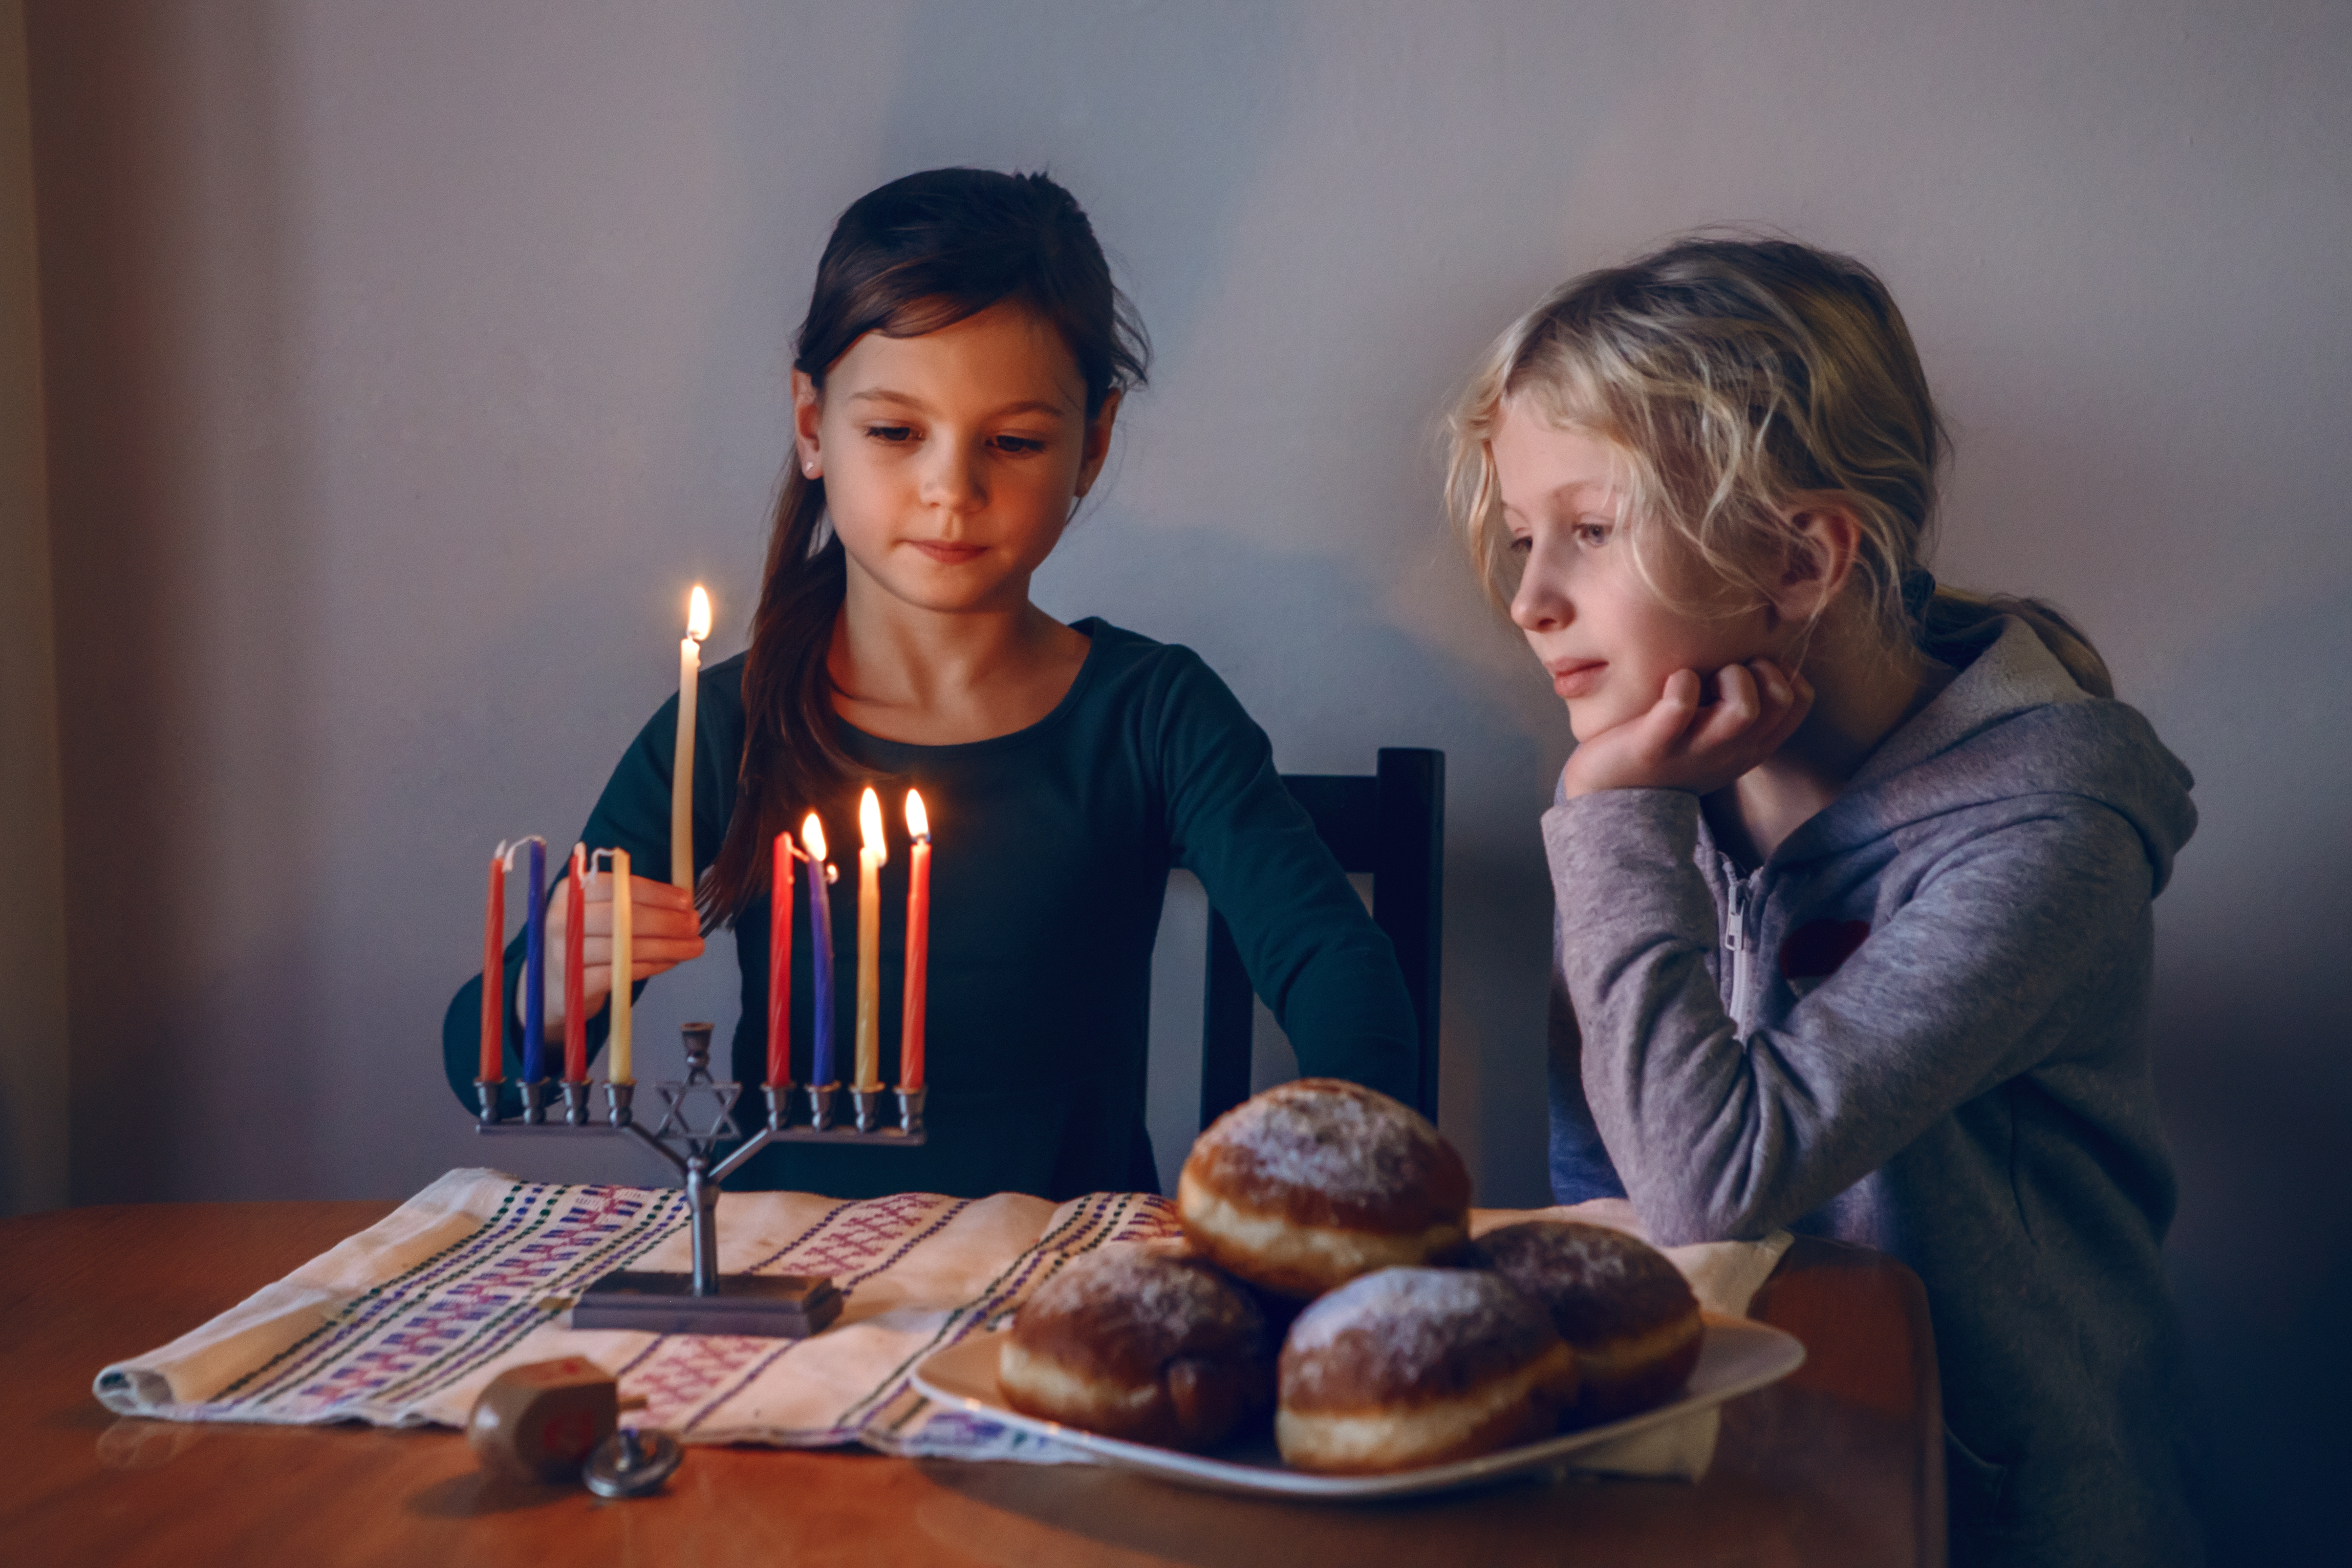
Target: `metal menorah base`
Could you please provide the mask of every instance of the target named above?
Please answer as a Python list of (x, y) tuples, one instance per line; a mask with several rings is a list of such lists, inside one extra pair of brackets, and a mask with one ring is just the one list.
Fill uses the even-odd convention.
[[(635, 1119), (635, 1083), (605, 1083), (606, 1116), (601, 1126), (590, 1120), (588, 1082), (561, 1082), (562, 1121), (551, 1121), (543, 1081), (521, 1082), (522, 1120), (502, 1118), (499, 1083), (478, 1080), (478, 1134), (485, 1135), (603, 1134), (628, 1136), (655, 1153), (682, 1176), (689, 1207), (691, 1272), (616, 1270), (592, 1282), (572, 1309), (572, 1328), (800, 1338), (820, 1332), (840, 1313), (844, 1300), (829, 1277), (719, 1274), (716, 1208), (720, 1182), (771, 1142), (819, 1142), (908, 1149), (925, 1143), (923, 1089), (894, 1091), (898, 1126), (878, 1125), (883, 1092), (850, 1090), (854, 1126), (831, 1125), (837, 1084), (806, 1087), (808, 1122), (791, 1124), (792, 1085), (767, 1085), (768, 1124), (745, 1138), (732, 1116), (743, 1085), (712, 1080), (708, 1066), (712, 1024), (690, 1023), (681, 1027), (688, 1069), (686, 1081), (648, 1082), (665, 1108), (650, 1133)], [(682, 1155), (665, 1141), (675, 1134), (686, 1147)], [(718, 1158), (719, 1145), (740, 1139), (738, 1146)], [(705, 1105), (709, 1117), (698, 1127), (694, 1108)]]

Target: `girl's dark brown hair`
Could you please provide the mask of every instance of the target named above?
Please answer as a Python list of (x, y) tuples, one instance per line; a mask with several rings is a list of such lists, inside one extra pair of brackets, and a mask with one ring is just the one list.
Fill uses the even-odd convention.
[[(950, 167), (909, 175), (871, 191), (842, 214), (821, 260), (807, 315), (796, 334), (794, 366), (822, 389), (830, 368), (866, 332), (904, 339), (939, 330), (1002, 303), (1013, 302), (1057, 331), (1081, 372), (1090, 420), (1113, 392), (1143, 382), (1150, 350), (1139, 321), (1117, 287), (1086, 214), (1068, 192), (1046, 176)], [(736, 802), (726, 837), (696, 892), (706, 929), (733, 917), (764, 888), (765, 852), (776, 834), (861, 773), (845, 746), (826, 658), (846, 584), (844, 549), (827, 526), (824, 481), (791, 463), (778, 504), (741, 681), (747, 730)]]

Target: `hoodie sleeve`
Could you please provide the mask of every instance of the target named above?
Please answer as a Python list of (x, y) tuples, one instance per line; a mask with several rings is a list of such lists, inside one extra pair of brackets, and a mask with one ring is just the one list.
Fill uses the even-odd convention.
[(2114, 810), (2077, 795), (2035, 795), (2004, 802), (1998, 816), (1936, 857), (1834, 977), (1793, 1006), (1780, 1024), (1738, 1039), (1706, 959), (1721, 937), (1712, 894), (1693, 860), (1700, 810), (1696, 796), (1671, 790), (1617, 790), (1583, 797), (1552, 808), (1542, 823), (1559, 909), (1559, 966), (1582, 1031), (1580, 1078), (1593, 1120), (1632, 1199), (1662, 1244), (1760, 1235), (1810, 1212), (1880, 1166), (1953, 1109), (2050, 1055), (2147, 944), (2153, 875), (2137, 831)]

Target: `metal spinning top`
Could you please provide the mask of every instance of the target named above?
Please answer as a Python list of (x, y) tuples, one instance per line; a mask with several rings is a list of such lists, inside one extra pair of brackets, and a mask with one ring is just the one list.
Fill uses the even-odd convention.
[(646, 1496), (659, 1490), (682, 1464), (683, 1448), (672, 1436), (659, 1431), (622, 1428), (600, 1444), (585, 1462), (581, 1474), (584, 1484), (597, 1495), (612, 1500)]

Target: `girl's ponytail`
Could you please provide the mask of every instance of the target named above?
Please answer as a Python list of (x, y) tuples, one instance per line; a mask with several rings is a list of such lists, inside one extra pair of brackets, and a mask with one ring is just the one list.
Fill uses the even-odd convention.
[(796, 830), (795, 809), (824, 798), (859, 771), (842, 743), (827, 664), (833, 628), (845, 592), (845, 559), (840, 541), (826, 527), (824, 483), (791, 465), (777, 507), (742, 675), (745, 739), (734, 813), (717, 857), (698, 884), (697, 902), (706, 931), (729, 918), (761, 882), (765, 868), (761, 852), (781, 831)]
[(2047, 601), (2010, 595), (1980, 595), (1937, 583), (1919, 615), (1916, 641), (1924, 647), (1982, 644), (1997, 635), (2000, 621), (2012, 616), (2026, 622), (2078, 686), (2095, 697), (2113, 699), (2116, 689), (2107, 665), (2085, 635), (2068, 617)]

